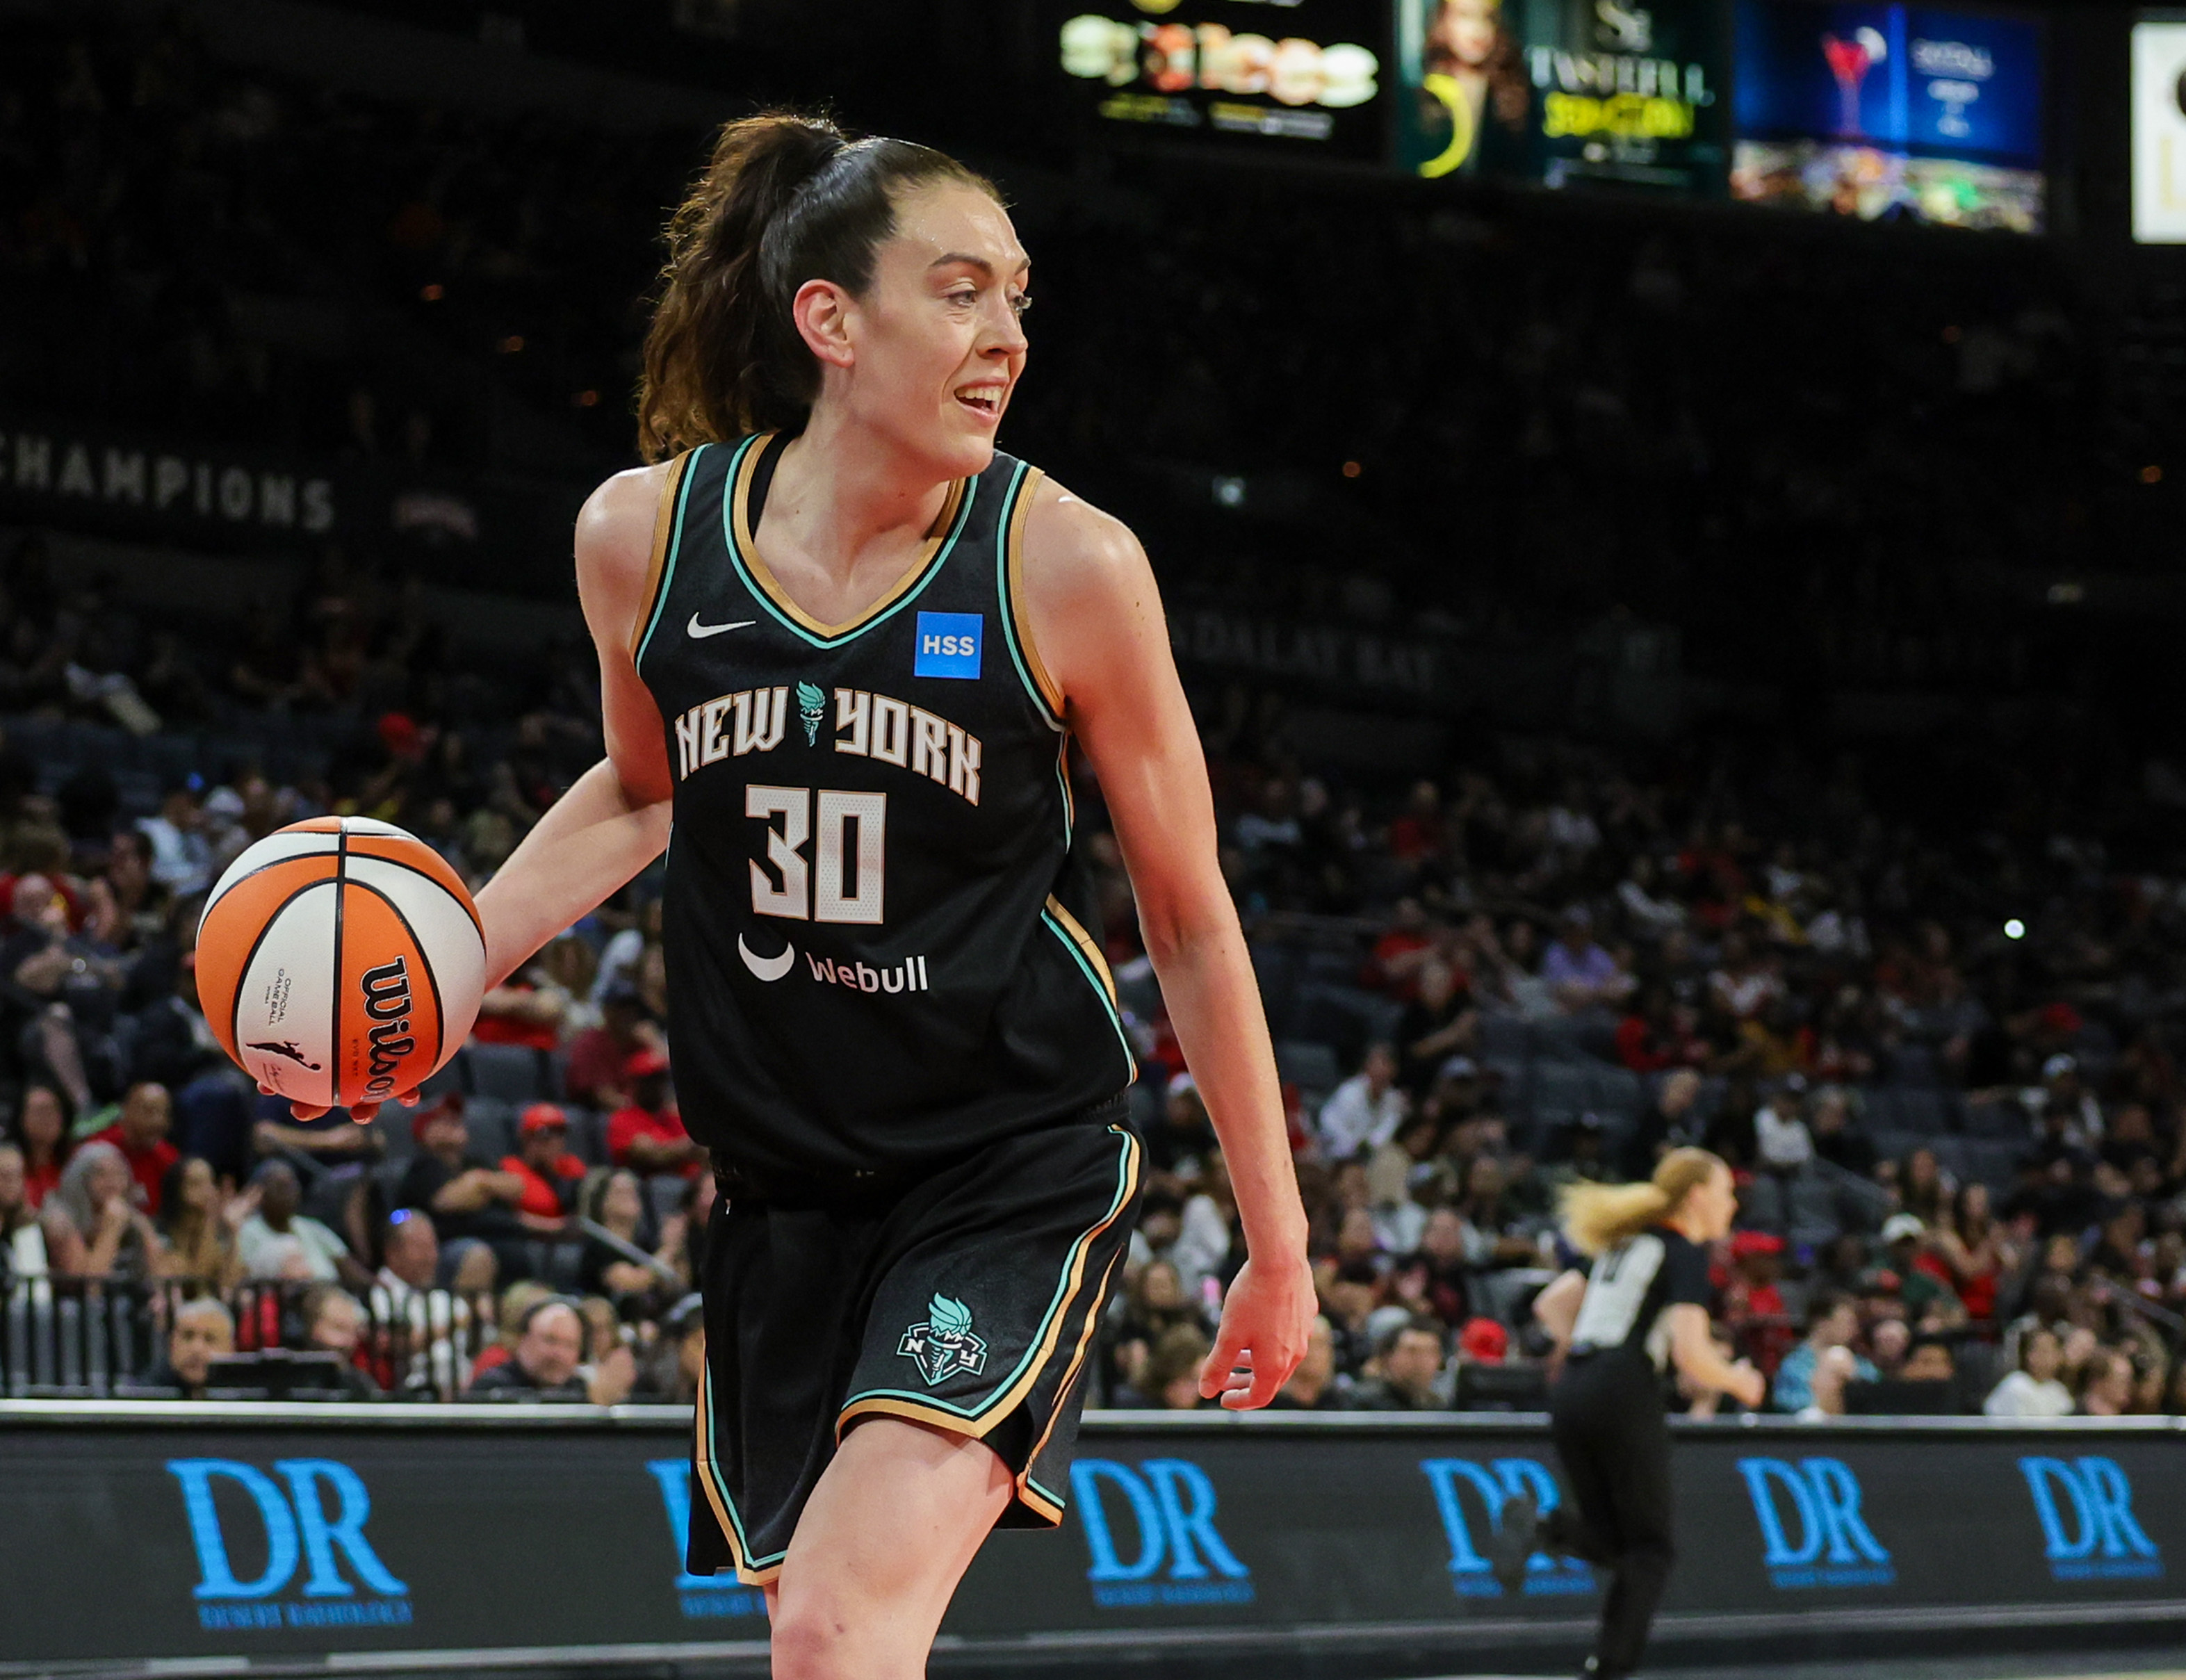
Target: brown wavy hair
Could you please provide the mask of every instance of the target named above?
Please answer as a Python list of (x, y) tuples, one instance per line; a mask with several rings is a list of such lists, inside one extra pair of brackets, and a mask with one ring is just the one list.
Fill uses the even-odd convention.
[(667, 255), (644, 344), (638, 402), (638, 447), (648, 462), (699, 445), (773, 429), (801, 431), (820, 388), (820, 367), (796, 332), (790, 308), (799, 287), (818, 277), (860, 296), (871, 282), (877, 248), (895, 231), (894, 200), (904, 192), (939, 180), (970, 186), (1002, 201), (994, 184), (945, 154), (910, 142), (878, 137), (851, 140), (824, 117), (776, 110), (729, 123), (720, 132), (707, 166), (666, 226)]

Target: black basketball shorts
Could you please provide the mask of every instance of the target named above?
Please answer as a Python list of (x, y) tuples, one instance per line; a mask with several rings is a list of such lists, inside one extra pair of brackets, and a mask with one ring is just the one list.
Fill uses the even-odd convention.
[(778, 1575), (802, 1509), (845, 1432), (863, 1418), (900, 1416), (988, 1442), (1011, 1470), (1016, 1491), (999, 1526), (1040, 1527), (1060, 1523), (1088, 1359), (1111, 1288), (1119, 1277), (1140, 1192), (1143, 1152), (1118, 1098), (1054, 1126), (1006, 1139), (937, 1171), (863, 1196), (778, 1190), (731, 1196), (715, 1210), (703, 1270), (706, 1361), (696, 1409), (688, 1570), (700, 1576), (731, 1569), (743, 1583), (763, 1586)]

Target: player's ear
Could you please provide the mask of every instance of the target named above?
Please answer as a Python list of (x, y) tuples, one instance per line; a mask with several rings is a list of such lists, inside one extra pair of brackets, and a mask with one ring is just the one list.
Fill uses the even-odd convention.
[(848, 368), (855, 362), (850, 327), (856, 304), (847, 290), (832, 282), (816, 278), (804, 282), (793, 299), (792, 316), (799, 335), (813, 355), (824, 364)]

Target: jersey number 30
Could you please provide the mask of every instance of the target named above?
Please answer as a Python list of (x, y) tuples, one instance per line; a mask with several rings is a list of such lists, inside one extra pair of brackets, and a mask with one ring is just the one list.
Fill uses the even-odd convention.
[[(821, 789), (816, 790), (747, 785), (746, 815), (767, 821), (766, 856), (772, 872), (755, 860), (749, 864), (753, 909), (758, 915), (829, 923), (880, 924), (883, 920), (886, 793)], [(810, 865), (803, 852), (808, 842), (816, 842)]]

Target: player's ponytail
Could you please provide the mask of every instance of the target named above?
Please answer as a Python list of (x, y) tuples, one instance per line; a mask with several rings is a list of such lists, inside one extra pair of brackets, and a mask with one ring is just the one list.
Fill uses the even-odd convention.
[(1564, 1188), (1559, 1207), (1564, 1235), (1574, 1247), (1588, 1256), (1598, 1256), (1669, 1217), (1691, 1192), (1725, 1164), (1713, 1153), (1699, 1148), (1682, 1147), (1666, 1153), (1649, 1181), (1611, 1186), (1579, 1180)]
[(907, 142), (876, 137), (851, 142), (828, 120), (790, 112), (770, 112), (725, 125), (706, 169), (667, 225), (667, 257), (645, 345), (638, 405), (639, 448), (648, 462), (687, 448), (770, 429), (801, 430), (820, 389), (819, 366), (798, 334), (790, 311), (797, 291), (808, 279), (825, 279), (860, 295), (871, 281), (876, 249), (894, 230), (894, 194), (930, 181), (950, 179), (1000, 198), (992, 184), (944, 154)]

